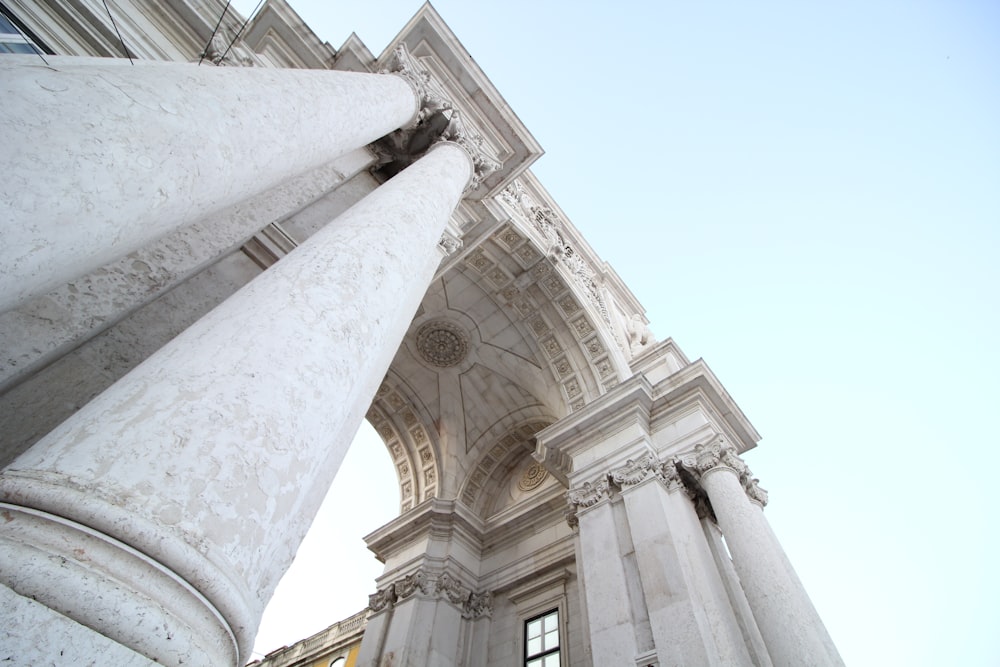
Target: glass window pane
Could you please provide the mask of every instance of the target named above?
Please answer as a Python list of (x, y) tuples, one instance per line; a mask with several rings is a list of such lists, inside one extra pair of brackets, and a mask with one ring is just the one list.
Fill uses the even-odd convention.
[(535, 638), (529, 638), (527, 644), (527, 648), (526, 655), (531, 656), (541, 652), (542, 648), (542, 642), (540, 636)]
[(543, 667), (560, 667), (560, 658), (558, 653), (557, 653), (544, 657)]
[(543, 660), (545, 659), (540, 658), (538, 659), (532, 660), (527, 663), (527, 667), (544, 667), (543, 664)]
[(557, 629), (544, 635), (544, 639), (543, 644), (546, 650), (552, 649), (558, 647), (559, 643)]
[(558, 624), (558, 612), (553, 612), (553, 613), (543, 618), (544, 630), (548, 632), (557, 628)]
[(529, 638), (541, 636), (542, 632), (542, 624), (541, 620), (536, 620), (528, 623), (527, 630), (527, 635)]

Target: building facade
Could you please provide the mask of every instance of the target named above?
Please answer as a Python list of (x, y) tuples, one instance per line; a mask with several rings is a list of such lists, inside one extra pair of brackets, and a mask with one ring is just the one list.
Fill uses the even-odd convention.
[(247, 661), (264, 606), (291, 561), (363, 418), (382, 435), (400, 478), (400, 516), (365, 538), (385, 567), (365, 613), (267, 658), (274, 664), (437, 665), (836, 665), (841, 659), (762, 513), (767, 496), (740, 457), (760, 436), (704, 362), (689, 360), (672, 340), (656, 341), (635, 295), (587, 244), (529, 169), (542, 149), (431, 5), (425, 5), (377, 58), (355, 35), (337, 50), (320, 41), (283, 0), (269, 0), (249, 23), (217, 1), (65, 3), (3, 0), (11, 43), (34, 44), (40, 53), (0, 57), (4, 141), (13, 158), (3, 186), (0, 250), (0, 428), (1, 579), (6, 613), (2, 650), (16, 664), (42, 664), (69, 651), (99, 664), (239, 665)]

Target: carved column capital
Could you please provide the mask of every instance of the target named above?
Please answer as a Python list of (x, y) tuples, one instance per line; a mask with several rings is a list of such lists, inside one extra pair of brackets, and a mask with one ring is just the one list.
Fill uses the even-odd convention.
[(658, 471), (668, 491), (683, 490), (687, 492), (689, 490), (685, 486), (679, 470), (678, 469), (679, 461), (676, 457), (672, 457), (665, 462), (660, 466)]
[(393, 51), (389, 67), (380, 72), (399, 76), (409, 83), (418, 99), (419, 107), (414, 123), (373, 143), (371, 147), (377, 158), (379, 167), (396, 163), (396, 167), (389, 172), (397, 171), (416, 159), (432, 145), (440, 141), (450, 141), (462, 147), (470, 157), (473, 167), (473, 173), (465, 192), (474, 191), (489, 174), (499, 169), (501, 165), (485, 150), (486, 143), (484, 137), (466, 122), (444, 89), (431, 74), (408, 50), (405, 44), (400, 43)]
[(754, 478), (749, 467), (738, 454), (736, 447), (724, 440), (719, 438), (710, 442), (701, 444), (695, 446), (693, 459), (687, 459), (684, 463), (701, 477), (715, 469), (726, 468), (730, 470), (736, 475), (750, 500), (763, 507), (767, 504), (767, 492), (758, 485), (759, 480)]
[(492, 617), (493, 607), (493, 594), (489, 591), (485, 591), (481, 593), (472, 593), (466, 602), (463, 611), (463, 617), (469, 619), (473, 620), (484, 617)]
[(393, 588), (397, 602), (404, 600), (415, 594), (418, 590), (425, 595), (429, 595), (431, 591), (430, 581), (422, 569), (417, 571), (404, 577), (393, 584)]
[(635, 485), (652, 476), (659, 477), (659, 462), (652, 453), (647, 453), (635, 460), (629, 459), (624, 466), (618, 468), (611, 471), (610, 475), (612, 481), (620, 487), (625, 488)]
[(444, 571), (437, 580), (435, 587), (435, 591), (454, 604), (464, 608), (468, 602), (472, 594), (472, 590), (462, 584), (459, 580), (448, 573)]
[(593, 506), (610, 497), (610, 486), (607, 476), (600, 478), (593, 482), (585, 482), (582, 486), (567, 492), (567, 499), (569, 503), (579, 509), (585, 509)]
[(394, 586), (390, 584), (389, 586), (378, 590), (373, 594), (369, 595), (369, 609), (374, 613), (380, 612), (387, 608), (391, 608), (394, 604), (396, 600), (396, 596), (394, 590)]

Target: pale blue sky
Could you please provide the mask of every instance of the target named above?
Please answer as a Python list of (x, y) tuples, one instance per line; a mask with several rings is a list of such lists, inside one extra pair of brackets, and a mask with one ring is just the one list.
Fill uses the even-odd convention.
[[(600, 256), (610, 262), (643, 303), (658, 338), (673, 337), (691, 358), (704, 357), (764, 437), (746, 458), (772, 498), (766, 513), (849, 665), (1000, 665), (1000, 584), (995, 490), (1000, 310), (1000, 4), (983, 2), (731, 3), (575, 2), (442, 0), (434, 5), (547, 152), (533, 169)], [(317, 542), (317, 566), (331, 571), (334, 554), (353, 550), (369, 569), (354, 565), (334, 580), (357, 591), (342, 596), (305, 577), (304, 592), (280, 591), (281, 611), (270, 611), (257, 649), (270, 651), (365, 607), (378, 566), (357, 539), (390, 517), (397, 499), (388, 497), (388, 508), (349, 528), (341, 511), (316, 521), (339, 536), (337, 546)], [(336, 48), (354, 30), (376, 55), (420, 6), (418, 2), (291, 2), (307, 23)], [(396, 494), (391, 465), (380, 451), (372, 464), (353, 449), (341, 478), (366, 481), (353, 493), (373, 493), (372, 466)], [(281, 636), (278, 616), (294, 628)]]

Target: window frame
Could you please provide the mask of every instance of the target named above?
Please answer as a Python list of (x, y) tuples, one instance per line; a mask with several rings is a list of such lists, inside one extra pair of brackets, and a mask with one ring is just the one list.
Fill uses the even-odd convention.
[[(544, 659), (553, 655), (558, 655), (560, 667), (563, 663), (563, 629), (564, 623), (561, 617), (559, 604), (543, 612), (523, 620), (522, 625), (522, 665), (526, 667), (533, 661), (542, 659), (544, 665)], [(528, 634), (530, 625), (536, 621), (542, 622), (540, 636), (542, 640), (542, 649), (534, 654), (527, 653), (530, 639)], [(556, 646), (546, 649), (544, 637), (549, 633), (545, 632), (545, 618), (555, 615), (556, 627)]]

